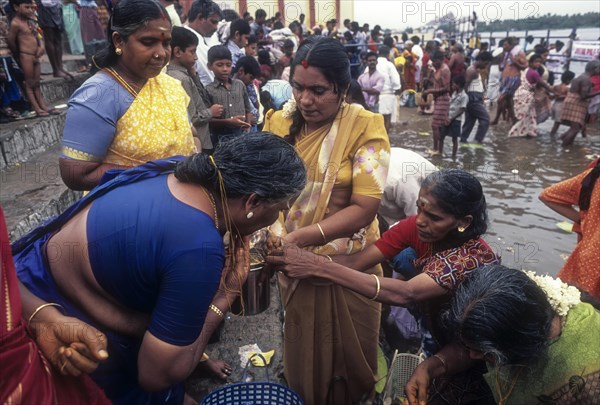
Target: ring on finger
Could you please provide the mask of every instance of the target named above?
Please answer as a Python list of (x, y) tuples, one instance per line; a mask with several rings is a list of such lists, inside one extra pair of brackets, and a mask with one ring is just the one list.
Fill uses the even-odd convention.
[(60, 370), (61, 374), (64, 370), (67, 364), (68, 360), (65, 360), (64, 364), (61, 366)]

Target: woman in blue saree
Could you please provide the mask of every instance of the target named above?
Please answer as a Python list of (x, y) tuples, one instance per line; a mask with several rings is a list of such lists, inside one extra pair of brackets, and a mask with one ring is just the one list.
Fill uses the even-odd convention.
[(209, 338), (240, 291), (248, 270), (248, 248), (245, 236), (272, 223), (304, 187), (306, 174), (302, 161), (291, 146), (283, 140), (268, 133), (255, 133), (235, 140), (220, 147), (212, 157), (202, 154), (151, 162), (129, 170), (108, 172), (100, 185), (62, 215), (32, 232), (13, 246), (18, 277), (33, 294), (46, 301), (60, 304), (68, 315), (78, 318), (105, 333), (108, 338), (109, 359), (100, 365), (92, 377), (114, 403), (181, 403), (184, 397), (183, 382), (197, 366)]

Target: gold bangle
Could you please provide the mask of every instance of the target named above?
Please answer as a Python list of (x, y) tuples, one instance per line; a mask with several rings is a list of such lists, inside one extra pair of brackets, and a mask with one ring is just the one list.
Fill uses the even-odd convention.
[(209, 309), (213, 311), (215, 313), (222, 319), (224, 319), (224, 314), (218, 307), (213, 304), (210, 304)]
[(375, 295), (370, 299), (373, 300), (373, 301), (377, 299), (380, 293), (381, 285), (380, 286), (380, 281), (378, 276), (374, 274), (370, 274), (375, 278), (376, 284), (376, 291)]
[(318, 223), (316, 223), (316, 225), (318, 228), (322, 236), (324, 242), (327, 242), (327, 240), (323, 230), (320, 224)]
[(444, 374), (447, 374), (448, 372), (447, 365), (445, 359), (437, 354), (435, 354), (431, 357), (434, 357), (438, 359), (442, 364), (444, 370)]
[(39, 312), (45, 308), (50, 306), (54, 306), (60, 308), (64, 314), (65, 311), (63, 306), (57, 303), (45, 303), (47, 304), (43, 304), (36, 308), (29, 318), (28, 320), (28, 324), (30, 324), (33, 319)]
[(205, 362), (209, 360), (211, 358), (204, 352), (202, 355), (202, 356), (199, 362)]
[(333, 259), (331, 258), (332, 257), (326, 254), (323, 254), (323, 256), (324, 256), (331, 262), (333, 262)]

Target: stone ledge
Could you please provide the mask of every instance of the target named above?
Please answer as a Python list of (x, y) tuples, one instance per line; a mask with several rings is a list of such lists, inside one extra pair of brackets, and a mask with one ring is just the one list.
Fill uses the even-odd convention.
[(0, 169), (4, 169), (14, 167), (18, 164), (29, 160), (41, 153), (43, 153), (55, 146), (61, 141), (66, 114), (64, 111), (60, 115), (24, 120), (2, 125), (0, 128), (0, 150), (2, 155), (0, 158)]
[(0, 171), (0, 202), (5, 213), (10, 240), (14, 241), (45, 220), (62, 212), (71, 204), (81, 198), (81, 193), (68, 189), (62, 181), (58, 167), (58, 159), (59, 145), (50, 150), (37, 156), (32, 160), (11, 168)]
[(55, 78), (51, 76), (43, 78), (41, 82), (41, 90), (43, 98), (49, 106), (56, 103), (57, 101), (68, 100), (76, 89), (80, 87), (91, 75), (87, 73), (73, 73), (74, 80), (68, 81), (62, 78)]

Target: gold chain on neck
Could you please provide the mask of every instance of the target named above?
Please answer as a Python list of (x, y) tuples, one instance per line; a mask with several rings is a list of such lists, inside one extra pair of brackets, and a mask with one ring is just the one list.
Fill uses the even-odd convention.
[(205, 194), (209, 200), (212, 206), (214, 213), (213, 215), (214, 219), (215, 226), (218, 231), (219, 227), (218, 215), (217, 211), (216, 202), (213, 195), (209, 192), (203, 187), (202, 186), (202, 190)]
[(133, 87), (133, 86), (128, 83), (114, 68), (110, 67), (106, 68), (106, 69), (117, 81), (120, 84), (135, 97), (137, 97), (138, 93)]
[(508, 400), (514, 389), (518, 380), (520, 374), (523, 369), (522, 366), (510, 383), (508, 391), (504, 394), (503, 394), (501, 385), (499, 379), (499, 374), (500, 374), (499, 370), (496, 370), (496, 390), (498, 394), (499, 398), (498, 405), (505, 405), (507, 400)]
[[(108, 71), (115, 80), (129, 92), (135, 98), (137, 98), (139, 92), (133, 88), (133, 86), (124, 79), (113, 67), (108, 67), (104, 70)], [(173, 131), (179, 131), (179, 126), (176, 119), (172, 109), (167, 102), (167, 108), (171, 114), (170, 114), (173, 120), (173, 128), (166, 128)], [(159, 85), (159, 90), (164, 93), (161, 87)]]

